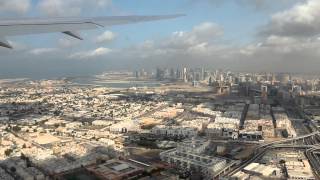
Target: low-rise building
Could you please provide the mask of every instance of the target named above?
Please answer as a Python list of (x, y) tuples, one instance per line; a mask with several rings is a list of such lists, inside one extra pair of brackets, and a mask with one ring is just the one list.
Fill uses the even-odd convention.
[(205, 132), (208, 137), (217, 138), (227, 138), (238, 139), (239, 134), (239, 130), (237, 125), (236, 124), (224, 123), (209, 123)]
[(280, 169), (276, 167), (272, 167), (265, 165), (257, 163), (251, 163), (242, 170), (244, 172), (249, 174), (258, 176), (266, 178), (272, 178), (270, 177), (276, 178), (280, 178)]
[(315, 178), (312, 172), (312, 169), (306, 157), (303, 152), (299, 151), (283, 151), (279, 150), (277, 151), (271, 151), (266, 153), (261, 160), (263, 162), (261, 163), (270, 164), (277, 164), (281, 161), (283, 161), (288, 175), (288, 179), (293, 180), (314, 180)]
[(240, 119), (236, 118), (221, 117), (216, 117), (214, 122), (217, 123), (223, 123), (232, 124), (239, 125), (240, 121)]
[(197, 128), (189, 127), (175, 126), (171, 126), (159, 125), (155, 127), (151, 130), (151, 133), (158, 136), (173, 137), (177, 136), (182, 137), (193, 137), (197, 136), (198, 130)]
[(209, 156), (204, 153), (206, 149), (210, 146), (210, 141), (198, 140), (193, 140), (191, 141), (184, 141), (183, 143), (179, 143), (177, 147), (173, 149), (160, 153), (161, 160), (171, 164), (182, 170), (192, 172), (201, 172), (204, 177), (209, 178), (215, 177), (216, 173), (225, 167), (227, 163), (226, 159), (219, 158), (217, 157)]
[(110, 126), (110, 132), (116, 133), (120, 133), (135, 132), (139, 132), (141, 130), (140, 125), (136, 122), (132, 120), (125, 120), (127, 121), (122, 121), (118, 123), (114, 124)]
[(263, 139), (263, 135), (262, 131), (252, 131), (240, 130), (239, 134), (239, 138), (246, 140), (259, 140)]
[(110, 160), (109, 160), (105, 163), (99, 165), (95, 165), (87, 167), (86, 169), (101, 178), (107, 180), (114, 180), (133, 179), (135, 178), (143, 172), (143, 169), (137, 166), (127, 162), (114, 159)]
[(296, 137), (297, 135), (297, 134), (295, 130), (291, 121), (286, 113), (274, 113), (274, 115), (276, 122), (276, 127), (279, 129), (283, 129), (287, 131), (288, 135), (288, 137)]
[(92, 122), (92, 125), (95, 126), (108, 126), (114, 123), (112, 121), (102, 120), (96, 120)]
[(15, 168), (15, 174), (16, 174), (20, 177), (25, 180), (45, 180), (45, 177), (43, 173), (39, 170), (33, 167), (27, 167), (26, 163), (24, 160), (16, 158), (17, 159), (7, 160), (5, 163), (5, 164), (8, 169)]

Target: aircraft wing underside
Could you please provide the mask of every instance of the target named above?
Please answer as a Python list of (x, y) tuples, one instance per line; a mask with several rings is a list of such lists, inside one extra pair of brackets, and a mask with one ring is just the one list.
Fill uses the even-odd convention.
[(154, 21), (158, 20), (175, 18), (183, 15), (179, 15), (145, 16), (113, 16), (107, 17), (85, 18), (54, 18), (22, 19), (0, 20), (0, 46), (8, 48), (13, 48), (8, 42), (5, 37), (10, 36), (45, 33), (60, 32), (81, 40), (82, 40), (81, 36), (77, 32), (81, 30), (86, 30), (93, 29), (101, 27), (108, 27), (116, 25), (129, 24), (150, 21)]

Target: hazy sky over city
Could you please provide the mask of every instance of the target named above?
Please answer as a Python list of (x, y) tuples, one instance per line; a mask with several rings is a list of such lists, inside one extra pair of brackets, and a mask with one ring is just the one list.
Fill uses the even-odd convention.
[(121, 26), (82, 32), (85, 41), (79, 41), (58, 33), (13, 37), (8, 38), (16, 49), (10, 50), (0, 48), (0, 75), (5, 78), (26, 76), (31, 77), (48, 77), (82, 75), (97, 73), (109, 69), (119, 69), (163, 66), (161, 67), (203, 66), (221, 68), (227, 68), (233, 70), (297, 72), (317, 72), (320, 67), (320, 0), (160, 0), (112, 0), (0, 0), (0, 15), (5, 18), (24, 17), (106, 16), (115, 15), (150, 15), (184, 13), (188, 15), (178, 19)]

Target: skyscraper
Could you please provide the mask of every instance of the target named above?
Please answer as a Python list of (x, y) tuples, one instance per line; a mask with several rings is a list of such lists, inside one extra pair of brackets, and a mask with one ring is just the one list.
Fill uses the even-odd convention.
[(159, 80), (163, 80), (164, 78), (164, 74), (165, 74), (163, 70), (161, 68), (157, 68), (156, 73), (156, 79)]
[(171, 68), (170, 71), (170, 79), (173, 79), (171, 80), (176, 79), (175, 72), (173, 68)]
[(188, 82), (188, 79), (187, 68), (183, 68), (183, 78), (184, 82)]

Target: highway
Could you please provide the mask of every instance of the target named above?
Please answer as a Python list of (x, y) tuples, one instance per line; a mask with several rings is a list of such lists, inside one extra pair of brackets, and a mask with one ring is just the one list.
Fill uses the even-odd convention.
[[(320, 152), (320, 145), (318, 140), (320, 133), (320, 132), (316, 132), (308, 134), (301, 136), (287, 139), (263, 144), (259, 146), (255, 152), (255, 154), (249, 159), (241, 163), (242, 164), (224, 175), (227, 177), (230, 177), (250, 164), (261, 158), (267, 151), (272, 149), (287, 148), (303, 149), (306, 150), (306, 155), (315, 173), (316, 178), (320, 180), (320, 158), (318, 153)], [(286, 143), (295, 142), (299, 140), (303, 140), (303, 144), (284, 144)]]
[(265, 153), (267, 149), (266, 147), (265, 149), (262, 149), (264, 150), (257, 153), (251, 158), (246, 161), (243, 162), (240, 166), (235, 169), (231, 171), (226, 174), (227, 177), (230, 177), (235, 174), (239, 171), (241, 170), (251, 163), (252, 163), (263, 156)]
[(307, 150), (306, 151), (306, 155), (309, 160), (310, 163), (314, 170), (314, 174), (316, 177), (316, 179), (320, 179), (320, 164), (319, 155), (315, 152), (319, 152), (320, 151), (320, 147), (318, 146), (319, 147), (314, 147)]
[(246, 144), (250, 144), (254, 145), (261, 144), (261, 142), (254, 141), (240, 140), (224, 140), (218, 139), (215, 139), (211, 140), (212, 142), (217, 143), (237, 143)]
[(318, 135), (320, 135), (320, 132), (314, 132), (312, 133), (300, 136), (294, 137), (295, 138), (290, 138), (282, 140), (270, 142), (269, 143), (265, 143), (258, 147), (258, 149), (272, 145), (276, 144), (287, 143), (294, 142), (300, 140), (306, 139), (306, 138)]

